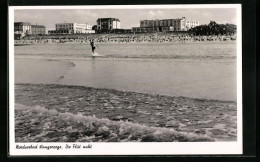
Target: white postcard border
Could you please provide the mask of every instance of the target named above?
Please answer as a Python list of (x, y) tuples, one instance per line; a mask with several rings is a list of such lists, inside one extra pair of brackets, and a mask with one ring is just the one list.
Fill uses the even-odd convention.
[[(226, 5), (217, 4), (213, 5), (140, 5), (98, 6), (10, 6), (9, 9), (9, 154), (12, 156), (39, 155), (178, 155), (219, 154), (242, 154), (243, 147), (242, 146), (242, 35), (241, 4), (224, 4)], [(85, 143), (43, 143), (16, 143), (15, 140), (14, 114), (15, 110), (14, 105), (15, 101), (14, 94), (14, 42), (13, 38), (14, 30), (14, 10), (19, 9), (172, 9), (172, 8), (176, 9), (201, 8), (236, 8), (237, 28), (237, 142), (143, 142), (145, 143), (137, 142), (132, 142), (104, 143), (99, 142)], [(72, 144), (77, 144), (83, 146), (91, 146), (91, 148), (71, 149), (65, 149), (66, 145), (74, 146)], [(63, 149), (39, 149), (40, 145), (49, 146), (61, 146)], [(37, 146), (38, 149), (18, 149), (16, 145), (23, 146)]]

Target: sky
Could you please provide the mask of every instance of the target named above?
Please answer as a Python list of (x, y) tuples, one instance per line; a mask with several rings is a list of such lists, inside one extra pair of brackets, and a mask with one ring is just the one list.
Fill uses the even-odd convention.
[(131, 29), (133, 27), (140, 27), (140, 20), (144, 20), (146, 19), (150, 20), (155, 19), (171, 19), (185, 17), (190, 20), (195, 20), (199, 21), (201, 25), (204, 24), (208, 24), (212, 20), (216, 21), (218, 24), (222, 24), (229, 23), (236, 24), (236, 9), (232, 8), (189, 8), (185, 9), (181, 8), (175, 8), (171, 9), (36, 9), (16, 9), (14, 12), (14, 22), (29, 22), (33, 24), (44, 25), (47, 30), (55, 30), (55, 23), (65, 23), (63, 22), (72, 23), (72, 22), (79, 23), (87, 23), (90, 25), (96, 25), (96, 20), (99, 18), (105, 18), (109, 17), (118, 18), (121, 23), (121, 28), (127, 29)]

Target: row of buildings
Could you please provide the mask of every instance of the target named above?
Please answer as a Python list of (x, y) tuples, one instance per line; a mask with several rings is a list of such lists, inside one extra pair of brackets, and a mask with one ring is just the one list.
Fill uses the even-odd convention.
[(15, 22), (14, 25), (14, 33), (17, 34), (33, 35), (46, 34), (46, 31), (45, 26), (41, 25), (32, 25), (31, 23), (27, 22)]
[[(92, 26), (87, 24), (71, 23), (57, 23), (59, 24), (55, 24), (55, 30), (50, 30), (49, 29), (48, 34), (70, 34), (83, 33), (81, 34), (90, 33), (96, 33), (94, 32), (96, 31), (92, 30)], [(46, 30), (45, 26), (41, 25), (32, 25), (31, 23), (27, 22), (15, 22), (14, 25), (14, 32), (15, 34), (30, 35), (42, 35), (46, 34)]]
[(96, 25), (92, 26), (87, 24), (71, 23), (63, 23), (55, 24), (55, 30), (50, 30), (49, 29), (48, 34), (75, 34), (80, 33), (84, 34), (89, 33), (108, 33), (116, 30), (121, 29), (121, 27), (120, 20), (116, 18), (100, 18), (96, 20)]
[(189, 20), (184, 17), (181, 18), (173, 19), (149, 20), (141, 20), (140, 23), (140, 27), (133, 27), (132, 30), (134, 32), (161, 32), (178, 31), (188, 31), (188, 30), (197, 26), (199, 26), (199, 21), (191, 20)]
[[(199, 22), (192, 20), (188, 20), (184, 17), (175, 19), (147, 20), (140, 20), (140, 27), (134, 27), (131, 29), (121, 29), (121, 24), (119, 18), (98, 18), (95, 25), (93, 26), (86, 23), (85, 24), (75, 23), (59, 23), (55, 24), (55, 30), (48, 30), (48, 34), (78, 34), (101, 33), (126, 33), (132, 32), (136, 33), (157, 32), (183, 31), (187, 31), (192, 28), (199, 26)], [(41, 25), (31, 25), (31, 23), (25, 22), (14, 22), (14, 32), (17, 34), (31, 34), (33, 35), (46, 34), (45, 26)]]

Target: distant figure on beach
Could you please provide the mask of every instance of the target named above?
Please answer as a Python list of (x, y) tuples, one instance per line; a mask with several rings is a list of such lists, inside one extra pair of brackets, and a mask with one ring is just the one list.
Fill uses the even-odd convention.
[(95, 53), (95, 50), (96, 46), (99, 47), (95, 44), (94, 39), (92, 39), (91, 41), (90, 39), (90, 43), (92, 50), (92, 55), (96, 54)]
[(183, 44), (184, 42), (185, 44), (185, 39), (186, 39), (184, 35), (183, 34), (181, 39)]

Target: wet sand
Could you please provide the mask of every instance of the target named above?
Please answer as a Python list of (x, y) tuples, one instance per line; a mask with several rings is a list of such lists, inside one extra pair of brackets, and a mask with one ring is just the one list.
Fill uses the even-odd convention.
[(237, 128), (236, 127), (237, 119), (236, 102), (198, 99), (194, 99), (185, 97), (175, 97), (160, 95), (153, 95), (149, 94), (88, 87), (78, 86), (71, 86), (51, 84), (15, 84), (15, 142), (114, 142), (130, 141), (149, 142), (165, 142), (176, 141), (180, 142), (193, 141), (236, 141)]

